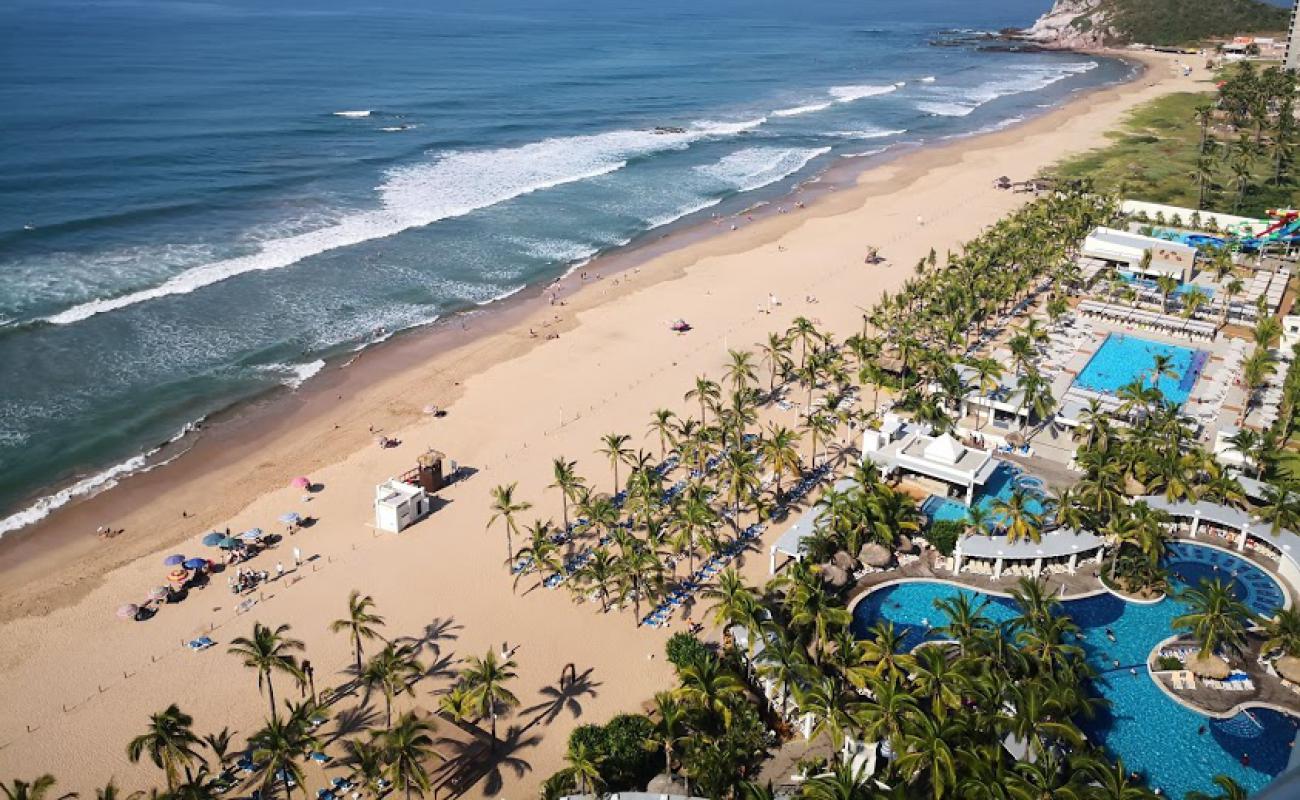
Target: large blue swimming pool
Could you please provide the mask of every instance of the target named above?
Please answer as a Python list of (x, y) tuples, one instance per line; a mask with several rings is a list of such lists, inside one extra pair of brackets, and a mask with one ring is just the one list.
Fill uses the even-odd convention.
[[(1139, 276), (1133, 272), (1119, 269), (1118, 274), (1126, 283), (1134, 284), (1153, 291), (1158, 291), (1158, 285), (1155, 280)], [(1214, 287), (1185, 283), (1179, 283), (1171, 295), (1180, 296), (1187, 293), (1195, 286), (1209, 298), (1213, 298), (1215, 291)]]
[[(996, 500), (1009, 500), (1017, 484), (1025, 489), (1029, 496), (1027, 507), (1035, 513), (1046, 514), (1048, 509), (1044, 484), (1041, 479), (1027, 474), (1008, 462), (1000, 462), (987, 482), (976, 495), (974, 503), (989, 514), (995, 527), (1000, 517), (992, 512)], [(921, 510), (931, 521), (946, 520), (961, 522), (966, 520), (968, 507), (959, 500), (932, 495), (923, 502)]]
[(1165, 355), (1171, 359), (1174, 376), (1165, 375), (1159, 378), (1157, 384), (1167, 401), (1180, 406), (1186, 401), (1208, 358), (1208, 353), (1190, 348), (1165, 344), (1125, 334), (1110, 334), (1073, 382), (1075, 386), (1101, 393), (1117, 395), (1120, 389), (1138, 379), (1149, 385), (1155, 355)]
[[(1285, 768), (1299, 720), (1270, 710), (1254, 709), (1220, 721), (1193, 712), (1168, 698), (1144, 669), (1147, 656), (1157, 643), (1173, 634), (1169, 624), (1186, 606), (1171, 597), (1155, 605), (1130, 604), (1108, 593), (1094, 597), (1064, 602), (1064, 609), (1080, 627), (1088, 660), (1101, 674), (1094, 690), (1111, 703), (1108, 709), (1083, 725), (1089, 736), (1125, 761), (1126, 767), (1144, 774), (1152, 787), (1160, 787), (1168, 797), (1181, 798), (1190, 790), (1211, 791), (1213, 776), (1226, 773), (1253, 794)], [(1008, 620), (1016, 614), (1012, 601), (942, 583), (918, 581), (891, 585), (866, 595), (854, 610), (854, 632), (860, 636), (879, 620), (891, 621), (904, 635), (904, 647), (910, 649), (931, 636), (931, 629), (947, 624), (947, 618), (934, 607), (934, 600), (965, 594), (976, 601), (991, 600), (984, 613), (992, 620)], [(1230, 579), (1237, 594), (1259, 613), (1270, 614), (1284, 603), (1282, 588), (1262, 570), (1238, 557), (1216, 549), (1182, 542), (1173, 544), (1166, 564), (1178, 589), (1209, 576)], [(1250, 767), (1240, 764), (1242, 753), (1250, 753)], [(1118, 641), (1111, 643), (1105, 630), (1113, 630)]]

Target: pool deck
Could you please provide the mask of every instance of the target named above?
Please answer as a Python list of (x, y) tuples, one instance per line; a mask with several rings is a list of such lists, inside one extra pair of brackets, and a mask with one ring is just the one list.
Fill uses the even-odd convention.
[[(1255, 689), (1244, 691), (1228, 691), (1211, 688), (1198, 683), (1196, 689), (1174, 689), (1171, 672), (1152, 672), (1151, 678), (1157, 681), (1167, 694), (1180, 703), (1208, 716), (1219, 718), (1230, 718), (1244, 709), (1263, 706), (1295, 715), (1300, 714), (1300, 695), (1284, 686), (1280, 678), (1267, 673), (1258, 662), (1259, 650), (1262, 641), (1259, 637), (1251, 636), (1243, 658), (1233, 660), (1233, 666), (1247, 672)], [(1152, 651), (1152, 663), (1161, 648), (1179, 644), (1167, 641)]]

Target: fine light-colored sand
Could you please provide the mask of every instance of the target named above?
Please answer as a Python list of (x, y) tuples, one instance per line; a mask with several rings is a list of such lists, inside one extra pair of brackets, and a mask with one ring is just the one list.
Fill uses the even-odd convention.
[[(681, 397), (698, 373), (720, 374), (727, 347), (748, 347), (803, 314), (842, 336), (860, 327), (860, 308), (901, 285), (928, 248), (951, 249), (1028, 198), (990, 188), (997, 175), (1023, 178), (1066, 154), (1099, 145), (1128, 109), (1165, 92), (1204, 86), (1172, 74), (1168, 60), (1151, 57), (1152, 69), (1131, 84), (1087, 95), (1062, 109), (1012, 129), (919, 151), (865, 173), (857, 184), (802, 210), (721, 233), (645, 263), (638, 271), (590, 283), (555, 310), (539, 304), (507, 329), (416, 360), (402, 370), (338, 401), (330, 413), (291, 417), (213, 468), (202, 482), (189, 478), (160, 484), (148, 499), (124, 485), (110, 522), (129, 533), (108, 543), (82, 536), (72, 558), (45, 560), (39, 579), (19, 565), (0, 573), (0, 597), (7, 620), (0, 628), (0, 779), (56, 773), (62, 790), (88, 791), (114, 776), (129, 789), (161, 783), (153, 767), (127, 763), (124, 743), (143, 729), (148, 714), (174, 701), (194, 716), (199, 730), (253, 731), (267, 713), (254, 676), (224, 651), (227, 642), (260, 622), (289, 625), (306, 643), (319, 688), (338, 684), (351, 661), (346, 640), (325, 630), (355, 587), (374, 595), (391, 636), (432, 635), (444, 669), (505, 642), (518, 647), (516, 692), (524, 708), (501, 725), (520, 729), (499, 772), (476, 784), (470, 795), (532, 797), (539, 782), (560, 766), (566, 737), (573, 726), (636, 708), (672, 678), (661, 651), (670, 631), (637, 630), (631, 612), (603, 615), (591, 604), (574, 606), (564, 591), (533, 590), (530, 578), (512, 592), (501, 531), (484, 532), (490, 487), (515, 480), (537, 515), (559, 517), (559, 497), (547, 488), (553, 456), (575, 458), (586, 477), (607, 490), (612, 479), (606, 460), (594, 452), (604, 432), (629, 432), (638, 446), (658, 450), (652, 438), (641, 440), (652, 408), (688, 409)], [(162, 582), (166, 553), (201, 554), (197, 536), (210, 527), (278, 529), (274, 519), (289, 509), (321, 519), (291, 541), (313, 560), (268, 590), (251, 612), (237, 617), (223, 578), (144, 625), (118, 621), (113, 610)], [(446, 504), (431, 518), (401, 536), (376, 535), (370, 527), (373, 484), (407, 469), (429, 445), (479, 472), (442, 493)], [(587, 685), (551, 716), (542, 711), (567, 664), (573, 664)], [(434, 674), (398, 705), (432, 709), (447, 677)], [(325, 486), (309, 503), (282, 485), (303, 472)], [(210, 628), (218, 648), (191, 654), (180, 643)], [(402, 444), (384, 452), (371, 443), (368, 425), (379, 425)], [(890, 263), (868, 268), (861, 260), (866, 244), (877, 245)], [(424, 419), (418, 409), (431, 401), (451, 406), (445, 419)], [(292, 561), (288, 546), (259, 558), (261, 569)], [(766, 557), (750, 556), (744, 570), (756, 581), (766, 574)], [(667, 321), (682, 316), (696, 327), (686, 336), (669, 333)], [(785, 303), (770, 316), (756, 311), (771, 291)], [(528, 327), (562, 333), (555, 341), (528, 338)], [(542, 328), (559, 311), (563, 322)], [(445, 735), (466, 738), (443, 723)]]

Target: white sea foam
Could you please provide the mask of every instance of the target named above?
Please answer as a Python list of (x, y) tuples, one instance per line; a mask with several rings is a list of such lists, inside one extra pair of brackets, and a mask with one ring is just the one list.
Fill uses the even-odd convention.
[[(722, 198), (711, 198), (671, 212), (643, 220), (649, 230), (667, 225), (703, 210), (720, 204)], [(621, 243), (626, 245), (630, 240)]]
[(858, 158), (867, 157), (883, 153), (891, 149), (889, 145), (864, 151), (851, 153), (845, 153), (841, 154), (841, 158)]
[(773, 111), (771, 116), (778, 117), (791, 117), (821, 111), (831, 107), (834, 101), (825, 101), (827, 102), (814, 103)]
[(851, 102), (861, 99), (895, 92), (900, 87), (896, 84), (891, 85), (848, 85), (832, 87), (829, 92), (836, 102), (843, 103)]
[(752, 147), (733, 152), (713, 164), (698, 166), (696, 171), (740, 191), (749, 191), (780, 180), (802, 169), (809, 161), (829, 151), (827, 147), (811, 149)]
[(919, 79), (922, 83), (932, 84), (936, 82), (936, 76), (926, 76)]
[(973, 87), (961, 87), (941, 88), (933, 92), (932, 98), (917, 103), (917, 109), (932, 115), (960, 117), (968, 115), (984, 104), (1002, 97), (1040, 90), (1058, 82), (1097, 68), (1097, 62), (1088, 61), (1065, 64), (1027, 65), (1009, 70), (1007, 76), (984, 82)]
[(345, 110), (332, 112), (334, 116), (349, 118), (365, 118), (371, 116), (372, 112), (371, 110)]
[(378, 189), (380, 208), (348, 214), (333, 223), (314, 230), (259, 242), (257, 252), (190, 268), (155, 286), (115, 297), (87, 301), (45, 318), (53, 324), (71, 324), (99, 314), (170, 296), (186, 294), (242, 274), (282, 268), (327, 251), (385, 237), (484, 208), (538, 191), (603, 175), (622, 169), (630, 158), (686, 147), (702, 139), (733, 136), (763, 125), (766, 117), (737, 121), (701, 121), (680, 132), (623, 130), (591, 135), (552, 138), (512, 148), (441, 153), (428, 162), (392, 169)]
[(862, 129), (831, 132), (827, 135), (839, 138), (859, 140), (860, 139), (867, 139), (884, 138), (906, 133), (907, 129), (897, 129), (891, 130), (872, 127)]
[(519, 284), (506, 289), (488, 298), (476, 302), (476, 306), (486, 306), (499, 301), (504, 300), (526, 288), (527, 284)]
[(516, 237), (509, 239), (529, 256), (552, 262), (568, 263), (589, 258), (599, 252), (599, 248), (592, 244), (565, 239), (543, 239)]

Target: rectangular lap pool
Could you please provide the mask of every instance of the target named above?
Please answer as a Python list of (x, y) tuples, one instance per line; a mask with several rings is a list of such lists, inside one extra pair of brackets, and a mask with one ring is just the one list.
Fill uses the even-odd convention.
[(1167, 401), (1180, 406), (1186, 401), (1209, 356), (1207, 352), (1191, 348), (1165, 344), (1126, 334), (1110, 334), (1076, 378), (1073, 384), (1080, 388), (1116, 396), (1120, 389), (1136, 380), (1140, 380), (1149, 386), (1155, 355), (1164, 355), (1170, 358), (1174, 376), (1165, 375), (1160, 377), (1157, 384)]

